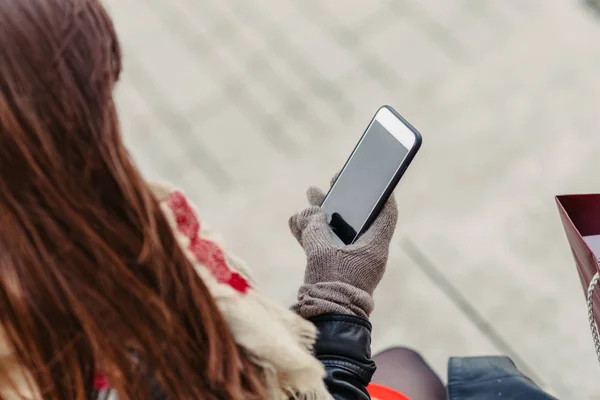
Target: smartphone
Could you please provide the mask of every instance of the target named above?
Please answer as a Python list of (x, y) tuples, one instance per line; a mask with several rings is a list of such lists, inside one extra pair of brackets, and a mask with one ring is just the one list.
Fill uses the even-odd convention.
[(352, 244), (365, 232), (378, 215), (421, 146), (422, 140), (420, 133), (413, 127), (390, 106), (383, 106), (376, 113), (327, 194), (321, 206), (327, 216), (330, 227), (344, 245)]

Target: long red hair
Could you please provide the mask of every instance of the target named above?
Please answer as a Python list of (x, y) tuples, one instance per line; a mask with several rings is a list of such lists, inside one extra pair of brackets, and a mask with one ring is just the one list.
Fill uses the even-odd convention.
[(82, 400), (94, 397), (94, 379), (100, 368), (122, 400), (150, 399), (158, 390), (170, 399), (263, 399), (266, 391), (262, 372), (235, 343), (208, 290), (178, 246), (172, 232), (157, 203), (123, 146), (112, 92), (121, 70), (121, 51), (111, 20), (98, 0), (0, 0), (0, 319), (7, 341), (43, 399), (55, 400)]

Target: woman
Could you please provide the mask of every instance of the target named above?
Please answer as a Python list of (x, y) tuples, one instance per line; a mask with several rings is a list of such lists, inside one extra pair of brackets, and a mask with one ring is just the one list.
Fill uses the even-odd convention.
[[(322, 250), (307, 269), (307, 281), (295, 310), (310, 322), (260, 296), (241, 264), (224, 250), (206, 228), (183, 193), (161, 185), (144, 183), (123, 145), (112, 92), (121, 72), (120, 48), (111, 21), (98, 0), (13, 0), (0, 2), (0, 334), (0, 394), (2, 398), (72, 400), (117, 397), (121, 399), (212, 399), (363, 398), (375, 365), (370, 358), (370, 326), (366, 318), (372, 307), (371, 293), (382, 274), (397, 210), (391, 202), (353, 257), (335, 249), (321, 235), (303, 235), (307, 227), (326, 228), (317, 209), (313, 207), (293, 218), (293, 230), (307, 248)], [(348, 282), (337, 282), (333, 272), (347, 276)], [(330, 264), (327, 274), (315, 267), (320, 263)], [(322, 330), (319, 341), (315, 344), (316, 326)], [(319, 359), (310, 354), (314, 346)], [(374, 262), (377, 268), (364, 268)]]
[[(355, 245), (339, 248), (333, 242), (325, 217), (317, 206), (324, 195), (316, 189), (309, 190), (310, 207), (290, 219), (291, 230), (307, 253), (306, 277), (292, 312), (277, 306), (258, 293), (243, 266), (223, 248), (205, 226), (183, 193), (166, 186), (144, 183), (123, 145), (112, 92), (121, 72), (120, 48), (111, 21), (98, 0), (13, 0), (0, 2), (0, 328), (0, 399), (82, 400), (103, 398), (136, 399), (271, 399), (304, 398), (369, 399), (367, 388), (376, 367), (370, 356), (370, 325), (367, 319), (373, 307), (372, 294), (384, 271), (397, 214), (393, 198), (370, 229)], [(381, 367), (377, 380), (410, 393), (415, 400), (446, 398), (446, 389), (416, 352), (395, 348), (379, 356)], [(467, 399), (467, 391), (451, 391), (452, 399)]]

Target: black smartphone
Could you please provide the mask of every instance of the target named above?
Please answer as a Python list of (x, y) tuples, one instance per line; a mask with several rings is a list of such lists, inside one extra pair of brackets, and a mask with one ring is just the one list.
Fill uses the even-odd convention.
[(326, 196), (321, 206), (328, 218), (329, 225), (333, 231), (345, 245), (354, 243), (368, 228), (377, 216), (421, 146), (422, 140), (420, 133), (403, 118), (391, 106), (383, 106), (378, 110)]

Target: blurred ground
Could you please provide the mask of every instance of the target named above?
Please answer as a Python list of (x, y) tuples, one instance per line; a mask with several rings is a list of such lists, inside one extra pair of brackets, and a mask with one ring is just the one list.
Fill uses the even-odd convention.
[(303, 276), (303, 254), (287, 230), (287, 217), (305, 205), (304, 192), (309, 184), (325, 185), (345, 160), (378, 106), (390, 103), (422, 132), (425, 146), (397, 190), (402, 213), (388, 272), (376, 295), (374, 345), (377, 350), (393, 344), (411, 345), (423, 352), (443, 375), (447, 356), (509, 352), (536, 380), (565, 399), (600, 398), (600, 376), (587, 326), (584, 299), (553, 200), (555, 193), (600, 191), (600, 21), (578, 1), (508, 0), (327, 0), (109, 0), (124, 47), (126, 71), (117, 93), (128, 145), (147, 176), (171, 181), (187, 190), (198, 202), (203, 213), (223, 234), (231, 247), (252, 265), (266, 293), (289, 305)]

